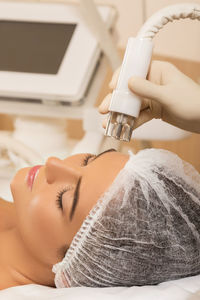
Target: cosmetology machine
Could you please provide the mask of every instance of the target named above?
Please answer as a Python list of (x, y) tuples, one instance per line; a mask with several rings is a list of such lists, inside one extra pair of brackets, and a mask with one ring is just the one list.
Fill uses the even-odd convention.
[[(109, 60), (113, 69), (119, 66), (121, 62), (113, 42), (110, 36), (110, 32), (113, 28), (116, 18), (116, 10), (109, 6), (95, 6), (92, 0), (83, 0), (79, 5), (67, 3), (27, 2), (0, 1), (0, 37), (1, 41), (0, 54), (0, 113), (15, 115), (13, 139), (16, 139), (8, 143), (9, 137), (3, 134), (0, 142), (12, 146), (13, 151), (15, 141), (16, 149), (23, 149), (22, 153), (27, 159), (29, 151), (29, 158), (27, 162), (33, 164), (44, 161), (48, 156), (54, 155), (63, 158), (71, 153), (66, 133), (66, 119), (87, 119), (84, 125), (87, 135), (82, 143), (86, 145), (89, 141), (93, 139), (93, 152), (97, 151), (103, 136), (103, 131), (101, 127), (100, 117), (94, 107), (99, 91), (107, 71), (107, 65), (102, 54), (102, 47)], [(95, 120), (89, 123), (90, 118)]]

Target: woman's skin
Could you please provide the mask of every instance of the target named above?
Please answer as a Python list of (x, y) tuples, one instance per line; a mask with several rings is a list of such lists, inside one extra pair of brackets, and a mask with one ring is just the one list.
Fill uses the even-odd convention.
[[(27, 184), (27, 177), (31, 168), (25, 168), (20, 170), (16, 175), (11, 183), (11, 189), (14, 201), (14, 204), (1, 200), (0, 207), (0, 289), (7, 288), (13, 286), (33, 283), (45, 285), (54, 287), (54, 274), (52, 272), (52, 266), (63, 259), (66, 251), (87, 215), (100, 197), (108, 188), (128, 160), (128, 156), (114, 151), (109, 151), (97, 157), (84, 154), (75, 155), (62, 160), (53, 157), (48, 159), (45, 165), (40, 168), (33, 182), (32, 189)], [(72, 209), (74, 196), (77, 200), (75, 209)], [(59, 207), (58, 199), (59, 195), (62, 202), (62, 208)], [(73, 214), (70, 210), (74, 210)]]

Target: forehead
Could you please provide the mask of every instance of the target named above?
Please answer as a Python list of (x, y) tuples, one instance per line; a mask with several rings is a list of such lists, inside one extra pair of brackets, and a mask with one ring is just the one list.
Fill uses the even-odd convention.
[(91, 160), (87, 166), (83, 168), (82, 175), (82, 179), (80, 191), (80, 201), (82, 199), (82, 204), (87, 202), (90, 207), (94, 205), (101, 196), (110, 186), (122, 168), (123, 168), (129, 157), (125, 155), (118, 152), (108, 152), (93, 161)]

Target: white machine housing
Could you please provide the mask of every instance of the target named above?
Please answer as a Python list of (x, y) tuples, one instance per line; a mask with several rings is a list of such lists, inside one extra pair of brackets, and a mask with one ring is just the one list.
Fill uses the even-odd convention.
[[(78, 5), (60, 4), (50, 3), (0, 2), (0, 38), (5, 50), (0, 49), (0, 96), (3, 101), (0, 107), (0, 112), (7, 113), (12, 113), (12, 108), (9, 102), (30, 102), (30, 104), (50, 103), (54, 104), (59, 101), (66, 104), (75, 105), (82, 104), (94, 71), (100, 57), (101, 51), (97, 40), (88, 29), (80, 13)], [(116, 17), (115, 10), (107, 6), (100, 6), (98, 9), (107, 27), (111, 28)], [(48, 68), (53, 58), (57, 59), (57, 66), (52, 68), (53, 72), (46, 70), (37, 72), (37, 65), (41, 70), (41, 65), (46, 59)], [(60, 42), (65, 44), (57, 55), (57, 58), (55, 52), (59, 47), (58, 43), (55, 45), (55, 40), (59, 41), (57, 37), (60, 33)], [(7, 66), (5, 60), (14, 62), (19, 70), (12, 70), (12, 66)], [(43, 45), (40, 35), (40, 43), (37, 43), (37, 33), (43, 34), (45, 40)], [(20, 66), (20, 59), (22, 64), (23, 56), (26, 56), (27, 66)], [(35, 37), (35, 47), (33, 50), (28, 44), (29, 41), (34, 41)], [(32, 64), (31, 69), (35, 68), (34, 72), (28, 72), (29, 64)], [(28, 57), (26, 49), (33, 51)], [(16, 113), (16, 106), (14, 105), (13, 113)], [(21, 109), (28, 114), (28, 109)], [(15, 51), (9, 49), (15, 46)], [(5, 101), (7, 101), (8, 108), (7, 110)], [(64, 41), (65, 35), (68, 42)], [(24, 73), (21, 69), (26, 68)], [(10, 38), (7, 37), (10, 31)], [(19, 57), (21, 48), (21, 58)]]

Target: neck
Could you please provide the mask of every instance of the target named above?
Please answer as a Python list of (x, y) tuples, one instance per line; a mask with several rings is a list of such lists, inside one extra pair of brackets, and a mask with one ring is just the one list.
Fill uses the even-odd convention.
[(0, 232), (0, 289), (11, 287), (9, 286), (23, 285), (32, 283), (45, 285), (54, 286), (53, 281), (53, 273), (51, 273), (51, 267), (44, 265), (31, 255), (30, 251), (25, 247), (23, 240), (20, 235), (17, 229), (14, 226), (14, 228)]

